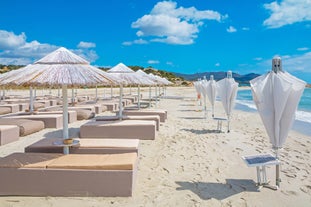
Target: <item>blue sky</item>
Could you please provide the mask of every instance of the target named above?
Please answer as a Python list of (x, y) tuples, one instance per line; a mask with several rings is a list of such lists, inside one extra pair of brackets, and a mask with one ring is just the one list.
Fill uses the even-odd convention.
[(145, 0), (90, 0), (86, 1), (78, 0), (73, 1), (55, 0), (51, 1), (25, 0), (2, 0), (0, 16), (0, 64), (29, 64), (61, 46), (65, 47), (82, 56), (96, 66), (110, 67), (122, 62), (127, 65), (151, 66), (159, 69), (183, 73), (191, 73), (211, 71), (225, 71), (230, 70), (242, 74), (253, 72), (263, 74), (271, 69), (271, 61), (274, 56), (280, 56), (283, 61), (283, 69), (310, 83), (311, 80), (311, 0), (281, 0), (277, 1), (259, 0), (185, 0), (167, 1)]

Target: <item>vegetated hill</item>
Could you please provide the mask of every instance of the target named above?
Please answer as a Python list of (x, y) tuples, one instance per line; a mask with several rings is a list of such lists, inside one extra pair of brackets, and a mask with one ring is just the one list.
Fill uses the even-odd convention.
[[(177, 73), (173, 73), (177, 76), (182, 77), (186, 80), (189, 81), (195, 81), (199, 79), (200, 77), (201, 79), (205, 76), (208, 80), (210, 79), (210, 75), (214, 75), (214, 79), (217, 81), (222, 79), (226, 77), (227, 76), (227, 72), (205, 72), (203, 73), (187, 74)], [(241, 75), (236, 73), (234, 73), (232, 74), (234, 79), (241, 84), (249, 84), (249, 81), (259, 76), (259, 74), (251, 73), (245, 75)]]

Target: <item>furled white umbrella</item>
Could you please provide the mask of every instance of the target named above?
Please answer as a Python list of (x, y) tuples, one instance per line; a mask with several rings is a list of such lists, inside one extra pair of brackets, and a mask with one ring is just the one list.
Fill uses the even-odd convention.
[(216, 80), (215, 82), (214, 77), (215, 76), (211, 75), (209, 80), (206, 85), (206, 91), (207, 95), (212, 107), (212, 117), (214, 117), (214, 109), (216, 98)]
[[(305, 82), (297, 78), (282, 70), (281, 58), (277, 57), (272, 60), (272, 71), (256, 78), (250, 81), (254, 101), (268, 135), (271, 143), (276, 153), (276, 157), (278, 160), (278, 149), (282, 148), (283, 144), (284, 144), (295, 118), (295, 113), (300, 99), (306, 84)], [(280, 182), (279, 173), (279, 164), (276, 167), (276, 184), (278, 187)]]
[(205, 119), (207, 116), (207, 108), (206, 104), (207, 90), (206, 91), (207, 87), (208, 81), (207, 81), (205, 76), (204, 75), (203, 79), (198, 82), (198, 86), (200, 91), (201, 91), (201, 93), (203, 96), (203, 100), (204, 104), (203, 108)]
[(197, 97), (198, 105), (201, 105), (201, 93), (202, 93), (200, 85), (200, 79), (198, 79), (198, 81), (193, 82), (195, 88), (197, 93)]
[(230, 123), (231, 113), (233, 109), (235, 102), (237, 94), (238, 87), (238, 83), (232, 78), (232, 72), (230, 71), (227, 72), (227, 77), (217, 82), (217, 92), (220, 97), (223, 107), (227, 116), (228, 127), (228, 132), (230, 132)]
[[(34, 63), (17, 70), (9, 72), (0, 77), (0, 85), (13, 85), (36, 86), (55, 86), (57, 87), (62, 86), (63, 104), (63, 138), (66, 139), (69, 137), (68, 132), (68, 110), (67, 87), (82, 86), (95, 86), (96, 84), (101, 85), (112, 85), (116, 80), (104, 71), (90, 65), (87, 61), (63, 47), (62, 47), (47, 55)], [(64, 153), (66, 154), (69, 152), (68, 147), (64, 147)]]

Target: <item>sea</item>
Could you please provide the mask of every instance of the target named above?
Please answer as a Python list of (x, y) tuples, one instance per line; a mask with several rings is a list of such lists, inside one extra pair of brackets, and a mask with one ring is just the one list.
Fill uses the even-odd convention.
[[(311, 136), (311, 88), (305, 88), (304, 92), (300, 100), (297, 111), (296, 112), (295, 121), (292, 129), (306, 135)], [(244, 89), (238, 91), (236, 103), (235, 107), (236, 109), (245, 111), (250, 112), (257, 112), (257, 110), (255, 104), (253, 100), (252, 94), (250, 89)]]

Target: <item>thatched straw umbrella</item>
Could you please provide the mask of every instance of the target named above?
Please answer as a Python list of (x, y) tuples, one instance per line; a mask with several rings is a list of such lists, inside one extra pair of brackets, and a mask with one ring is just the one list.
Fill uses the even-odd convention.
[[(34, 63), (17, 70), (6, 73), (0, 79), (0, 85), (12, 85), (35, 86), (49, 86), (62, 87), (63, 105), (63, 138), (66, 139), (69, 137), (68, 132), (68, 110), (67, 87), (83, 86), (108, 85), (116, 83), (116, 79), (115, 79), (105, 72), (97, 68), (90, 65), (89, 62), (77, 55), (64, 48), (62, 47), (47, 55)], [(64, 153), (68, 154), (68, 147), (64, 147)]]
[(118, 64), (107, 71), (110, 74), (114, 76), (117, 80), (121, 80), (120, 85), (120, 90), (119, 109), (119, 119), (122, 119), (122, 113), (123, 109), (122, 105), (123, 87), (125, 85), (143, 85), (144, 83), (143, 79), (140, 75), (136, 73), (131, 69), (122, 63), (120, 63)]

